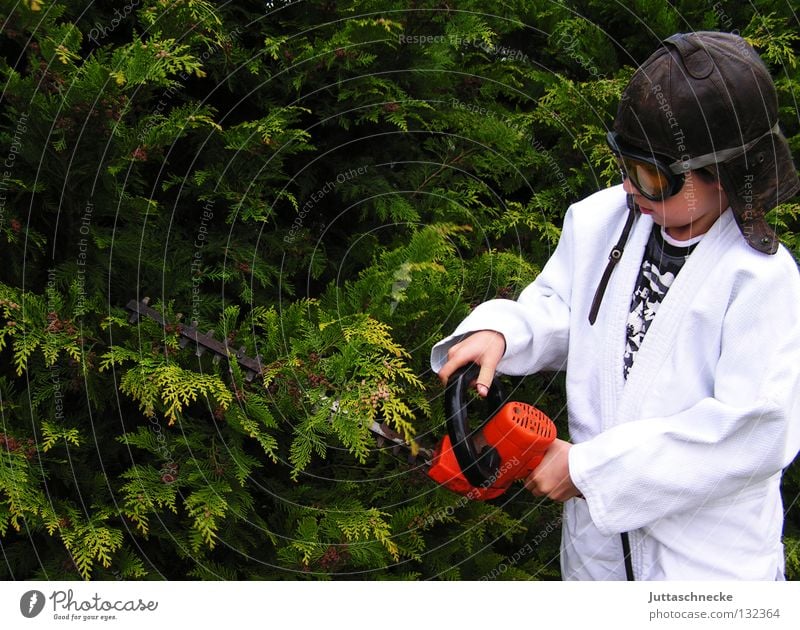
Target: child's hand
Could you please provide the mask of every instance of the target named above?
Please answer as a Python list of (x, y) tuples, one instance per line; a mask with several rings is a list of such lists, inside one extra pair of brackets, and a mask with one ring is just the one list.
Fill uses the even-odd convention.
[(525, 485), (535, 496), (546, 496), (553, 500), (562, 502), (577, 496), (581, 496), (580, 492), (573, 483), (569, 473), (568, 454), (572, 445), (564, 440), (556, 439), (547, 450), (541, 463), (526, 480)]
[(472, 361), (480, 366), (480, 371), (476, 383), (476, 390), (481, 397), (486, 397), (490, 386), (493, 380), (497, 365), (505, 352), (506, 345), (504, 336), (499, 332), (488, 330), (483, 330), (472, 334), (450, 348), (448, 352), (448, 360), (439, 372), (439, 377), (444, 385), (453, 372)]

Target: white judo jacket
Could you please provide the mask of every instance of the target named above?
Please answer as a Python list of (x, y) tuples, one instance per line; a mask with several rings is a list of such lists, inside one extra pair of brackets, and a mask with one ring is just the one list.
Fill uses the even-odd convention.
[(629, 532), (634, 579), (783, 579), (781, 473), (800, 449), (800, 275), (791, 254), (783, 247), (772, 257), (748, 247), (728, 209), (695, 248), (665, 296), (637, 354), (626, 382), (623, 375), (626, 321), (645, 246), (653, 224), (650, 216), (639, 216), (606, 291), (595, 325), (589, 325), (588, 312), (611, 248), (618, 239), (627, 216), (626, 197), (621, 185), (597, 193), (569, 207), (558, 246), (538, 278), (516, 300), (492, 300), (478, 306), (458, 327), (454, 334), (433, 347), (430, 363), (437, 372), (446, 361), (447, 349), (466, 335), (485, 328), (503, 333), (508, 347), (497, 371), (511, 375), (566, 369), (571, 477), (584, 497), (565, 502), (560, 563), (564, 579), (626, 579), (620, 533)]

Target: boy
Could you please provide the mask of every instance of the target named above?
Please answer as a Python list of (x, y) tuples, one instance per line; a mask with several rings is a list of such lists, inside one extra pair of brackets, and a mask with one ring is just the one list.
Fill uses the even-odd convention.
[(514, 301), (494, 299), (477, 307), (452, 335), (435, 346), (430, 361), (444, 383), (456, 368), (472, 361), (482, 366), (476, 386), (483, 396), (496, 370), (518, 375), (566, 368), (570, 443), (558, 439), (525, 484), (536, 495), (564, 502), (561, 561), (564, 579), (783, 579), (781, 473), (800, 449), (800, 277), (795, 262), (764, 220), (764, 213), (795, 194), (800, 187), (786, 141), (777, 127), (777, 96), (770, 75), (753, 49), (740, 36), (702, 32), (671, 36), (636, 72), (623, 94), (608, 142), (620, 165), (624, 184), (595, 194), (569, 208), (557, 250), (536, 280)]

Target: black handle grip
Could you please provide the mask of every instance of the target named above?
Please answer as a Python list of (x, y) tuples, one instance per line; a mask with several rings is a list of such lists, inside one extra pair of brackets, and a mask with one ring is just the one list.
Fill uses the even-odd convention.
[[(486, 445), (479, 454), (474, 442), (474, 433), (470, 431), (467, 416), (467, 393), (470, 383), (478, 377), (480, 367), (473, 362), (455, 371), (448, 380), (445, 392), (445, 409), (447, 417), (447, 427), (453, 450), (463, 475), (472, 486), (479, 487), (492, 484), (497, 477), (500, 466), (500, 456), (494, 448)], [(482, 426), (505, 404), (499, 385), (496, 380), (491, 383), (487, 398), (491, 411), (480, 425)]]

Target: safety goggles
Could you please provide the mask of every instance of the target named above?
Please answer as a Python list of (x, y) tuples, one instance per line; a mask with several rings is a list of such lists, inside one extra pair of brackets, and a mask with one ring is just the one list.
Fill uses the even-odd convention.
[(627, 177), (645, 198), (654, 201), (662, 201), (676, 194), (681, 190), (687, 172), (700, 169), (732, 159), (746, 152), (765, 136), (780, 132), (777, 123), (770, 130), (746, 144), (734, 148), (724, 149), (685, 160), (672, 161), (667, 158), (629, 146), (621, 142), (619, 134), (610, 130), (606, 137), (609, 147), (617, 158), (623, 178)]

